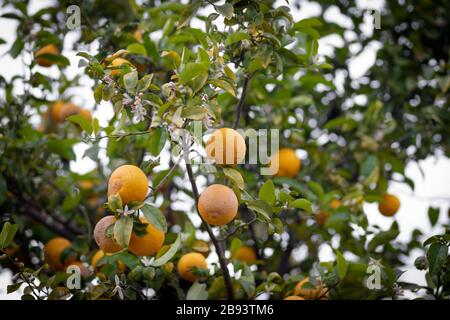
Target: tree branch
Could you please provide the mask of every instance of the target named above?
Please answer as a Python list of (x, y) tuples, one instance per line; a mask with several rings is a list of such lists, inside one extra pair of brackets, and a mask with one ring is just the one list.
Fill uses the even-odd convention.
[(248, 85), (251, 78), (251, 76), (245, 76), (241, 96), (238, 103), (236, 107), (236, 117), (235, 122), (233, 126), (234, 129), (237, 129), (239, 127), (241, 115), (247, 92)]
[(199, 216), (215, 248), (216, 252), (218, 256), (219, 262), (223, 275), (228, 297), (230, 300), (234, 300), (233, 288), (232, 287), (231, 278), (227, 267), (225, 258), (224, 253), (221, 247), (210, 226), (206, 222), (203, 218), (198, 211), (198, 203), (199, 195), (197, 187), (193, 173), (191, 163), (190, 165), (188, 155), (189, 154), (185, 153), (185, 160), (186, 168), (190, 182), (192, 186), (192, 190), (194, 194), (196, 205), (196, 209)]

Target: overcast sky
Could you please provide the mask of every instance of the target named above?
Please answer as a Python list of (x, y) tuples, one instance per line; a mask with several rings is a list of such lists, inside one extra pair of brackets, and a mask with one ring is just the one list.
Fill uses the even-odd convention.
[[(450, 191), (450, 160), (441, 155), (430, 157), (419, 163), (409, 163), (406, 168), (406, 174), (415, 182), (416, 190), (412, 192), (407, 185), (400, 183), (390, 183), (389, 192), (397, 195), (401, 201), (401, 207), (395, 218), (399, 221), (400, 233), (398, 240), (405, 241), (409, 239), (412, 230), (418, 228), (425, 234), (425, 238), (436, 233), (443, 232), (443, 228), (439, 226), (449, 221), (446, 213), (449, 207)], [(1, 75), (8, 79), (15, 75), (23, 73), (23, 64), (20, 57), (14, 60), (9, 55), (5, 55), (15, 38), (16, 21), (0, 18), (0, 37), (8, 42), (0, 47), (0, 65)], [(94, 110), (95, 102), (92, 95), (91, 86), (93, 82), (85, 76), (84, 87), (71, 88), (71, 93), (75, 95), (73, 102), (79, 105), (92, 110), (95, 117), (100, 120), (100, 124), (105, 126), (113, 113), (111, 104), (104, 102)], [(350, 77), (355, 78), (361, 77), (375, 61), (376, 51), (382, 45), (374, 41), (358, 56), (350, 61)], [(378, 225), (384, 230), (388, 229), (392, 222), (392, 218), (386, 218), (379, 213), (376, 204), (366, 204), (364, 208), (371, 225)], [(80, 159), (87, 146), (80, 144), (76, 146), (77, 161), (70, 164), (73, 170), (80, 173), (88, 172), (94, 168), (94, 163), (87, 158)], [(321, 6), (314, 2), (304, 1), (300, 11), (292, 7), (295, 20), (320, 14)], [(333, 54), (333, 47), (342, 45), (342, 40), (337, 36), (329, 36), (320, 40), (319, 55), (324, 56)], [(332, 7), (324, 14), (327, 20), (346, 26), (351, 25), (351, 20), (342, 15), (337, 7)], [(0, 273), (0, 299), (17, 299), (19, 295), (6, 295), (6, 285), (11, 282), (9, 270)], [(401, 279), (405, 281), (409, 281), (424, 284), (424, 273), (410, 266)], [(64, 50), (63, 53), (71, 62), (66, 74), (73, 75), (83, 72), (78, 67), (79, 57), (75, 56), (76, 52)], [(432, 229), (428, 220), (427, 212), (429, 205), (441, 207), (441, 213), (437, 227)], [(53, 3), (53, 1), (41, 0), (31, 2), (30, 11), (34, 12)], [(380, 8), (384, 2), (378, 1), (356, 1), (363, 8)], [(39, 71), (57, 78), (59, 72), (56, 66), (49, 68), (35, 67)], [(320, 257), (322, 261), (332, 259), (333, 255), (330, 247), (324, 247), (321, 252)], [(372, 20), (366, 19), (363, 31), (369, 35), (373, 33)], [(70, 32), (65, 40), (65, 47), (69, 47), (76, 38), (76, 34)], [(203, 23), (199, 21), (193, 21), (197, 27), (203, 27)], [(411, 256), (410, 265), (419, 253), (418, 251)], [(301, 249), (296, 252), (298, 258), (303, 254)], [(285, 1), (279, 0), (279, 5), (286, 5)], [(210, 263), (217, 258), (211, 254)], [(420, 174), (419, 165), (425, 174)], [(47, 99), (56, 99), (56, 95)], [(95, 52), (95, 45), (90, 49)], [(339, 89), (339, 78), (336, 84)], [(39, 118), (33, 119), (38, 122)]]

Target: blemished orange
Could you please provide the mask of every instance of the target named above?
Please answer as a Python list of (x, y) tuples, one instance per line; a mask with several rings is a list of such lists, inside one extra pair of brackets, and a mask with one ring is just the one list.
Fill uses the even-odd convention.
[(298, 296), (289, 296), (285, 298), (283, 299), (285, 300), (306, 300), (302, 297)]
[(116, 222), (116, 218), (111, 215), (110, 216), (106, 216), (99, 220), (96, 225), (94, 229), (94, 238), (97, 244), (100, 248), (102, 250), (106, 253), (114, 253), (122, 250), (122, 247), (114, 241), (113, 237), (109, 238), (106, 234), (108, 227)]
[(75, 261), (75, 257), (72, 256), (66, 257), (65, 261), (62, 261), (62, 256), (63, 251), (71, 247), (72, 243), (68, 239), (60, 237), (58, 237), (50, 240), (45, 244), (44, 249), (44, 259), (45, 261), (53, 271), (59, 271), (63, 269), (66, 263), (70, 263)]
[(124, 205), (130, 202), (135, 201), (143, 201), (147, 195), (148, 189), (148, 179), (144, 172), (138, 167), (133, 165), (122, 165), (115, 170), (111, 175), (108, 182), (108, 196), (113, 195), (119, 194)]
[(296, 176), (300, 170), (301, 166), (301, 160), (297, 156), (295, 150), (290, 148), (282, 148), (272, 156), (270, 162), (269, 167), (272, 175), (283, 177), (290, 177), (292, 178)]
[(395, 195), (389, 194), (383, 195), (383, 199), (379, 204), (378, 208), (381, 214), (388, 217), (395, 215), (400, 207), (400, 200)]
[(229, 128), (222, 128), (215, 131), (208, 140), (206, 144), (206, 152), (209, 158), (214, 159), (217, 164), (231, 165), (235, 165), (241, 162), (245, 159), (246, 151), (246, 146), (244, 138), (236, 130)]
[(207, 263), (205, 258), (202, 254), (198, 253), (188, 253), (183, 255), (178, 262), (178, 272), (181, 278), (191, 282), (195, 282), (198, 278), (198, 276), (193, 274), (192, 270), (195, 266), (200, 269), (207, 269)]
[[(103, 251), (100, 249), (93, 255), (91, 260), (91, 264), (94, 269), (94, 270), (98, 270), (97, 265), (98, 261), (105, 255), (104, 251)], [(126, 268), (126, 266), (123, 262), (119, 260), (117, 263), (117, 266), (120, 272), (124, 272)], [(112, 254), (108, 253), (106, 255), (108, 256)]]
[(58, 47), (52, 43), (41, 48), (34, 53), (35, 59), (37, 64), (44, 67), (48, 67), (52, 66), (55, 62), (48, 59), (40, 56), (46, 54), (59, 55), (60, 51)]
[(79, 110), (78, 114), (82, 117), (89, 123), (93, 122), (92, 121), (92, 114), (90, 110), (82, 108), (82, 109)]
[(304, 286), (308, 281), (309, 283), (309, 277), (307, 277), (297, 283), (294, 290), (294, 295), (296, 295), (308, 300), (321, 299), (321, 300), (329, 298), (328, 297), (328, 290), (321, 284), (317, 285), (315, 289), (311, 288), (304, 288)]
[[(116, 58), (111, 62), (110, 67), (119, 67), (123, 64), (128, 64), (131, 66), (132, 66), (131, 62), (126, 59), (122, 58)], [(120, 74), (120, 70), (118, 69), (114, 69), (112, 70), (111, 71), (111, 76), (115, 76)]]
[(232, 258), (239, 261), (244, 262), (248, 264), (252, 264), (257, 260), (256, 253), (254, 249), (248, 246), (240, 246), (233, 255)]
[(227, 224), (233, 220), (236, 217), (238, 208), (238, 201), (236, 196), (232, 189), (224, 185), (218, 184), (214, 184), (207, 187), (200, 196), (198, 202), (198, 209), (201, 216), (207, 223), (215, 226), (219, 226)]
[(164, 243), (165, 237), (164, 232), (157, 228), (147, 221), (144, 217), (140, 217), (140, 222), (148, 224), (146, 228), (147, 234), (141, 237), (133, 233), (132, 233), (128, 248), (128, 250), (138, 256), (149, 256), (154, 254), (158, 252), (162, 247)]

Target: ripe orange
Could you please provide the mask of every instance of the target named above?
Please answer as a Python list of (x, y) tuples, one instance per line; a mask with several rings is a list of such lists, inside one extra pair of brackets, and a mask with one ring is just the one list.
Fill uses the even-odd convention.
[(148, 181), (147, 177), (143, 171), (139, 167), (132, 165), (123, 165), (114, 170), (109, 179), (108, 186), (108, 197), (111, 195), (119, 194), (124, 205), (130, 202), (135, 201), (143, 201), (147, 195), (148, 189)]
[(208, 140), (206, 144), (206, 152), (209, 158), (214, 159), (217, 164), (235, 165), (241, 162), (245, 159), (246, 151), (246, 146), (244, 138), (235, 130), (230, 128), (222, 128), (215, 131)]
[(65, 103), (65, 102), (61, 100), (57, 100), (51, 107), (51, 114), (54, 121), (58, 123), (63, 121), (63, 119), (61, 117), (61, 111)]
[(381, 213), (385, 216), (390, 217), (396, 214), (396, 213), (400, 207), (400, 200), (395, 195), (389, 194), (387, 194), (383, 196), (383, 200), (379, 204), (378, 208)]
[(199, 277), (192, 273), (192, 268), (196, 267), (200, 269), (207, 269), (207, 263), (205, 258), (202, 254), (198, 253), (189, 253), (184, 255), (180, 259), (178, 263), (178, 270), (180, 277), (186, 280), (191, 282), (195, 282)]
[(285, 298), (283, 299), (285, 300), (305, 300), (304, 298), (297, 296), (289, 296)]
[[(118, 67), (122, 65), (123, 64), (128, 64), (131, 66), (132, 66), (131, 62), (123, 58), (116, 58), (111, 62), (110, 66), (113, 67)], [(114, 69), (112, 70), (111, 71), (111, 76), (115, 76), (120, 74), (120, 70), (118, 69)]]
[(82, 109), (79, 110), (78, 114), (82, 117), (89, 123), (93, 122), (92, 121), (92, 114), (90, 110), (82, 108)]
[(147, 256), (152, 255), (156, 253), (160, 250), (164, 243), (165, 237), (164, 232), (157, 228), (147, 221), (144, 217), (140, 217), (140, 222), (148, 224), (146, 228), (147, 234), (141, 237), (140, 237), (134, 233), (132, 233), (128, 248), (128, 250), (138, 256)]
[(284, 177), (289, 177), (293, 178), (297, 175), (301, 167), (301, 160), (297, 157), (294, 149), (288, 148), (281, 148), (277, 153), (272, 156), (270, 162), (269, 167), (272, 174), (277, 176)]
[(48, 54), (59, 55), (60, 51), (58, 47), (53, 44), (49, 44), (41, 48), (34, 53), (35, 59), (37, 64), (44, 67), (48, 67), (53, 66), (54, 62), (48, 59), (43, 57), (38, 57), (41, 55)]
[(44, 259), (45, 261), (53, 271), (63, 270), (65, 264), (70, 263), (75, 261), (75, 257), (71, 256), (66, 258), (66, 260), (62, 261), (61, 256), (64, 250), (71, 247), (72, 243), (66, 239), (61, 237), (57, 237), (52, 239), (45, 244), (44, 249)]
[(80, 107), (70, 102), (66, 102), (62, 107), (60, 113), (60, 117), (61, 121), (64, 121), (67, 117), (78, 114), (79, 110), (80, 112)]
[(123, 248), (116, 243), (112, 237), (107, 237), (106, 232), (109, 226), (116, 222), (116, 218), (113, 216), (106, 216), (98, 221), (94, 229), (94, 237), (97, 244), (105, 253), (114, 253), (119, 251)]
[(341, 201), (337, 199), (333, 199), (330, 203), (330, 206), (332, 209), (336, 209), (340, 207), (341, 205), (342, 207), (342, 203)]
[[(99, 250), (92, 256), (91, 263), (92, 267), (96, 270), (98, 270), (97, 265), (98, 261), (105, 255), (104, 251), (100, 250)], [(119, 260), (117, 264), (119, 271), (123, 273), (125, 271), (126, 267), (126, 266), (123, 262)], [(107, 255), (111, 255), (109, 252)]]
[(253, 248), (246, 246), (241, 246), (241, 247), (237, 249), (235, 253), (233, 254), (232, 258), (239, 261), (247, 263), (249, 265), (254, 263), (257, 259), (255, 250)]
[(236, 196), (232, 189), (224, 185), (218, 184), (213, 184), (205, 189), (198, 199), (198, 209), (200, 214), (206, 222), (212, 225), (219, 226), (227, 224), (233, 220), (236, 217), (238, 208), (238, 201)]
[(308, 281), (309, 283), (309, 277), (307, 277), (302, 280), (298, 282), (294, 290), (294, 294), (308, 300), (321, 299), (327, 299), (328, 297), (328, 292), (326, 288), (321, 284), (317, 285), (315, 289), (309, 288), (304, 288), (304, 286)]

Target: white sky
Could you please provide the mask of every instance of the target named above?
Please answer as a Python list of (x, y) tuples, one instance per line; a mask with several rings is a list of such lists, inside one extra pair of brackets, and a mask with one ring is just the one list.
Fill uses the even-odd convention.
[[(427, 212), (429, 205), (441, 207), (441, 211), (438, 226), (448, 222), (449, 218), (446, 213), (449, 207), (450, 191), (450, 160), (442, 155), (430, 157), (419, 163), (409, 163), (406, 168), (406, 173), (415, 183), (417, 189), (413, 192), (404, 183), (390, 183), (389, 191), (399, 197), (402, 205), (396, 217), (400, 227), (400, 234), (397, 240), (406, 241), (410, 238), (411, 231), (418, 227), (425, 235), (424, 239), (433, 234), (443, 232), (443, 227), (437, 227), (432, 229), (428, 220)], [(7, 44), (0, 46), (0, 65), (1, 75), (8, 79), (14, 75), (23, 73), (23, 65), (20, 57), (14, 60), (6, 54), (15, 38), (16, 21), (0, 18), (0, 38), (6, 40)], [(73, 100), (76, 104), (92, 110), (95, 117), (99, 119), (101, 125), (105, 126), (112, 115), (112, 108), (109, 103), (103, 102), (94, 110), (95, 102), (92, 95), (91, 88), (93, 81), (84, 76), (84, 87), (71, 88), (71, 93), (75, 96)], [(362, 53), (350, 61), (350, 76), (354, 79), (362, 76), (375, 61), (376, 51), (382, 45), (374, 40)], [(378, 213), (376, 204), (366, 204), (364, 208), (371, 225), (378, 225), (384, 230), (388, 229), (392, 222), (392, 218), (387, 218)], [(87, 158), (80, 159), (87, 146), (80, 144), (75, 147), (77, 161), (70, 164), (73, 170), (80, 173), (84, 173), (93, 169), (93, 162)], [(303, 1), (301, 10), (292, 9), (295, 20), (320, 14), (321, 7), (315, 2)], [(343, 45), (342, 39), (337, 36), (329, 36), (320, 40), (319, 55), (327, 55), (332, 54), (334, 46), (338, 47)], [(412, 265), (415, 258), (419, 253), (415, 253), (410, 260), (410, 266), (407, 273), (402, 276), (402, 280), (424, 284), (424, 273), (416, 270)], [(0, 299), (18, 299), (19, 294), (6, 295), (6, 286), (11, 280), (9, 271), (3, 270), (0, 274)], [(326, 19), (345, 26), (352, 22), (341, 14), (337, 7), (332, 7), (325, 14)], [(75, 56), (76, 52), (64, 50), (63, 54), (71, 61), (71, 65), (66, 74), (73, 75), (83, 72), (77, 67), (79, 58)], [(356, 2), (363, 8), (380, 8), (384, 2), (378, 1), (361, 0)], [(35, 67), (41, 72), (57, 79), (59, 70), (55, 66), (50, 68)], [(33, 1), (30, 10), (34, 12), (53, 3), (53, 1)], [(320, 255), (321, 261), (333, 259), (333, 255), (330, 248), (324, 248)], [(371, 19), (366, 19), (363, 30), (369, 36), (373, 31)], [(65, 47), (70, 47), (70, 43), (76, 39), (75, 34), (69, 33), (65, 40)], [(286, 5), (285, 1), (279, 0), (278, 5)], [(419, 164), (425, 174), (423, 178), (419, 168)], [(352, 37), (352, 32), (348, 32), (345, 37)], [(211, 255), (210, 262), (216, 259), (215, 255)], [(58, 97), (47, 97), (52, 100)]]

